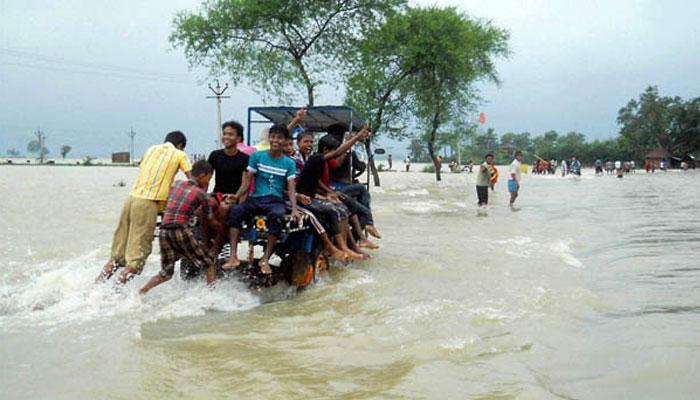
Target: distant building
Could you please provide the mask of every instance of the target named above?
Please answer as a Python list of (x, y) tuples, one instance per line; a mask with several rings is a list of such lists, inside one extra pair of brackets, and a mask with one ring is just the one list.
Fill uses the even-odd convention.
[(112, 163), (130, 163), (130, 153), (128, 152), (119, 152), (115, 153), (112, 153)]
[(689, 169), (695, 169), (697, 166), (697, 161), (694, 155), (690, 154), (686, 154), (685, 156), (671, 157), (671, 168), (681, 168), (681, 163), (686, 163)]
[(660, 168), (660, 164), (662, 160), (667, 160), (667, 161), (671, 158), (671, 154), (664, 148), (660, 146), (650, 152), (645, 156), (645, 160), (651, 162), (656, 168)]

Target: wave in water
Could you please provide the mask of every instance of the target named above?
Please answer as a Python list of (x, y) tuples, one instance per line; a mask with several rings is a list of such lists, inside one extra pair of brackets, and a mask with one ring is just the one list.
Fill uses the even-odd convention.
[[(157, 270), (156, 262), (148, 263), (144, 273), (124, 287), (118, 289), (112, 281), (100, 284), (93, 283), (101, 264), (95, 251), (73, 260), (50, 262), (35, 266), (33, 271), (42, 271), (19, 282), (5, 282), (0, 288), (0, 320), (4, 326), (36, 324), (42, 326), (106, 319), (118, 316), (126, 316), (140, 322), (171, 318), (202, 315), (210, 310), (225, 311), (238, 311), (250, 309), (262, 303), (263, 297), (249, 290), (245, 284), (234, 280), (218, 281), (214, 288), (208, 288), (204, 281), (187, 282), (180, 280), (177, 272), (172, 280), (156, 288), (145, 296), (138, 296), (137, 291)], [(275, 290), (273, 297), (288, 297), (289, 287)]]
[(577, 268), (583, 268), (584, 264), (579, 259), (574, 256), (571, 246), (573, 240), (569, 238), (561, 239), (557, 239), (550, 242), (541, 243), (533, 241), (529, 236), (520, 236), (501, 240), (497, 240), (490, 242), (507, 248), (506, 253), (514, 257), (527, 258), (540, 257), (544, 255), (553, 255), (558, 257), (567, 265)]

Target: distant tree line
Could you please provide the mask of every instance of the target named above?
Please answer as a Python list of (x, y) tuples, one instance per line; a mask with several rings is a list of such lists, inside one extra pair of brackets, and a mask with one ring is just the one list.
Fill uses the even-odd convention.
[[(36, 154), (41, 155), (41, 145), (38, 140), (31, 140), (27, 145), (27, 152), (31, 154)], [(21, 152), (14, 148), (6, 150), (7, 157), (20, 157), (22, 156)], [(69, 145), (62, 145), (60, 152), (64, 160), (67, 155), (73, 148)], [(43, 147), (43, 155), (47, 155), (51, 153), (48, 147)]]
[[(499, 137), (493, 129), (478, 130), (476, 125), (462, 126), (440, 135), (439, 148), (447, 160), (457, 159), (459, 153), (462, 162), (481, 160), (487, 152), (493, 153), (497, 163), (509, 162), (515, 149), (526, 151), (528, 161), (533, 161), (538, 156), (544, 159), (569, 159), (574, 156), (586, 163), (593, 163), (596, 159), (607, 160), (633, 160), (641, 162), (649, 152), (661, 147), (670, 154), (681, 157), (690, 154), (700, 157), (700, 97), (688, 100), (677, 97), (665, 97), (659, 96), (657, 87), (650, 86), (636, 99), (630, 100), (627, 105), (619, 110), (617, 121), (621, 128), (618, 136), (610, 139), (588, 141), (583, 133), (572, 131), (565, 134), (552, 130), (535, 137), (528, 132), (516, 133), (508, 131)], [(422, 162), (429, 162), (425, 137), (418, 137), (411, 140), (407, 149), (415, 161)]]

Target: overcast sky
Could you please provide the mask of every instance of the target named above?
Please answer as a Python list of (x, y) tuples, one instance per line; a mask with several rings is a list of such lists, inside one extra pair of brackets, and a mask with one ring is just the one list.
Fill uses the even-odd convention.
[[(206, 153), (213, 149), (216, 136), (215, 102), (204, 98), (208, 95), (206, 71), (190, 71), (181, 50), (172, 50), (167, 39), (176, 10), (199, 8), (199, 0), (119, 1), (76, 1), (0, 0), (0, 156), (13, 147), (23, 152), (37, 126), (47, 134), (47, 145), (56, 156), (61, 145), (68, 144), (74, 148), (73, 156), (106, 155), (113, 151), (128, 151), (130, 127), (137, 132), (135, 143), (137, 155), (153, 143), (161, 142), (165, 133), (178, 128), (189, 136), (188, 151)], [(487, 125), (499, 133), (528, 131), (535, 136), (552, 129), (562, 132), (577, 130), (592, 139), (614, 137), (619, 129), (615, 121), (617, 111), (649, 85), (657, 85), (663, 95), (676, 95), (686, 98), (700, 96), (700, 22), (700, 1), (568, 1), (564, 0), (494, 1), (465, 0), (461, 1), (419, 1), (418, 4), (454, 5), (472, 16), (488, 19), (511, 32), (511, 58), (497, 62), (502, 86), (485, 85), (481, 91), (485, 102), (479, 109), (487, 114)], [(232, 98), (223, 102), (224, 119), (237, 119), (245, 123), (247, 107), (262, 104), (262, 100), (245, 86), (228, 89)], [(333, 90), (323, 90), (316, 104), (333, 104), (342, 100)], [(405, 145), (386, 143), (399, 156)]]

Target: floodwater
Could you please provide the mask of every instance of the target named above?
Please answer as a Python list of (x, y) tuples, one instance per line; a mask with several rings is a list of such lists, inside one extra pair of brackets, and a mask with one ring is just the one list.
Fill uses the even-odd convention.
[(137, 171), (133, 168), (85, 167), (0, 167), (2, 242), (0, 249), (0, 398), (9, 399), (285, 398), (406, 399), (697, 399), (700, 370), (700, 171), (596, 177), (588, 170), (581, 179), (524, 175), (518, 213), (508, 210), (504, 178), (498, 183), (486, 216), (477, 215), (474, 174), (446, 174), (440, 184), (428, 173), (383, 172), (383, 187), (372, 192), (377, 224), (385, 236), (371, 261), (332, 269), (311, 288), (296, 295), (284, 285), (257, 293), (236, 282), (222, 282), (212, 291), (199, 282), (185, 283), (177, 277), (141, 298), (134, 293), (158, 268), (157, 245), (144, 273), (122, 291), (91, 283), (109, 254), (110, 240), (128, 187), (113, 186), (122, 179), (130, 185)]

